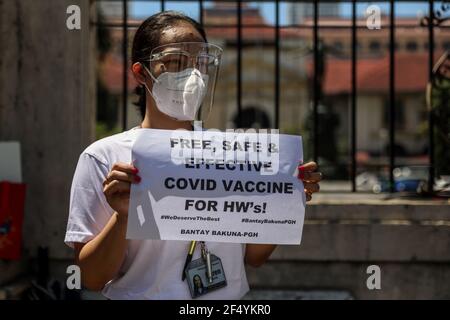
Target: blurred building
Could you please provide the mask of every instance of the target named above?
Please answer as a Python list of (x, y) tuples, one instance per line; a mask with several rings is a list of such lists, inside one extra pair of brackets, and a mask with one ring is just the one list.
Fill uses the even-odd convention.
[[(242, 44), (243, 48), (241, 58), (242, 90), (241, 103), (242, 107), (241, 122), (247, 127), (275, 127), (275, 79), (276, 75), (275, 64), (275, 27), (266, 22), (258, 8), (243, 5), (242, 10)], [(237, 10), (236, 4), (223, 4), (219, 2), (213, 7), (205, 10), (204, 17), (205, 26), (219, 26), (217, 27), (207, 27), (206, 31), (210, 42), (216, 43), (224, 48), (224, 53), (215, 96), (214, 111), (206, 125), (210, 127), (222, 129), (238, 126), (237, 94), (238, 60), (237, 54), (238, 46)], [(298, 132), (302, 127), (302, 121), (306, 116), (309, 97), (307, 92), (306, 55), (298, 48), (306, 48), (308, 39), (299, 37), (295, 30), (280, 29), (280, 70), (279, 77), (281, 89), (280, 106), (280, 128), (289, 132)]]
[[(97, 5), (97, 9), (104, 15), (108, 17), (115, 17), (117, 18), (122, 16), (123, 12), (123, 3), (120, 1), (99, 1), (95, 4)], [(128, 2), (128, 9), (130, 6), (130, 2)]]
[[(396, 147), (398, 156), (420, 156), (412, 159), (416, 164), (427, 162), (427, 157), (419, 157), (427, 152), (425, 90), (428, 78), (428, 29), (419, 26), (419, 20), (411, 18), (396, 18), (395, 62), (396, 106)], [(357, 151), (377, 156), (387, 154), (388, 138), (389, 93), (389, 21), (384, 16), (381, 30), (370, 30), (365, 27), (365, 19), (358, 19), (357, 44)], [(241, 100), (243, 111), (242, 117), (250, 119), (246, 124), (254, 127), (275, 126), (275, 27), (264, 20), (258, 9), (244, 4), (242, 11), (242, 95)], [(313, 77), (312, 28), (313, 20), (307, 5), (293, 4), (295, 8), (305, 12), (301, 21), (305, 28), (280, 28), (280, 129), (287, 133), (304, 133), (305, 122), (310, 111), (312, 91), (311, 85)], [(340, 154), (348, 154), (349, 121), (351, 86), (351, 19), (337, 16), (338, 10), (336, 4), (325, 4), (323, 10), (331, 13), (320, 17), (319, 37), (323, 43), (324, 65), (323, 98), (321, 102), (339, 117), (337, 133)], [(207, 122), (206, 126), (222, 129), (236, 126), (237, 112), (237, 12), (236, 4), (216, 2), (214, 6), (204, 10), (204, 22), (207, 27), (208, 40), (223, 47), (224, 53), (215, 96), (214, 110)], [(114, 27), (111, 31), (111, 51), (101, 64), (100, 78), (113, 96), (122, 94), (122, 29)], [(435, 33), (435, 57), (450, 47), (449, 29), (437, 29)], [(128, 110), (128, 127), (135, 126), (140, 120), (140, 116), (132, 103), (136, 97), (130, 93)], [(131, 93), (136, 84), (130, 73), (128, 89)], [(120, 18), (108, 17), (111, 21), (120, 22)], [(134, 31), (134, 27), (130, 32), (130, 47)], [(118, 107), (119, 119), (122, 108)], [(136, 24), (140, 21), (129, 21)]]
[[(419, 156), (426, 153), (427, 143), (427, 113), (425, 97), (425, 91), (428, 80), (428, 29), (420, 26), (418, 19), (408, 18), (396, 18), (395, 45), (396, 139), (397, 156)], [(356, 67), (357, 111), (357, 149), (375, 155), (386, 154), (388, 145), (389, 105), (389, 21), (385, 16), (381, 22), (382, 28), (378, 30), (371, 30), (364, 28), (366, 20), (362, 19), (357, 21), (357, 63)], [(325, 57), (325, 72), (323, 86), (324, 102), (332, 107), (339, 116), (341, 124), (338, 133), (340, 137), (348, 137), (350, 128), (349, 120), (351, 85), (351, 20), (342, 18), (321, 18), (319, 36), (324, 45)], [(436, 29), (434, 35), (435, 47), (435, 60), (446, 50), (450, 48), (449, 29)], [(426, 157), (412, 159), (416, 164), (427, 163)], [(311, 32), (300, 31), (302, 37), (311, 37)], [(309, 61), (310, 78), (313, 74), (313, 61)], [(313, 19), (306, 19), (305, 25), (313, 25)]]
[[(310, 18), (314, 16), (314, 8), (313, 3), (299, 3), (293, 2), (288, 4), (288, 23), (292, 25), (296, 24), (300, 24), (304, 22), (304, 20)], [(333, 3), (318, 3), (318, 14), (322, 17), (337, 17), (339, 14), (339, 2)]]

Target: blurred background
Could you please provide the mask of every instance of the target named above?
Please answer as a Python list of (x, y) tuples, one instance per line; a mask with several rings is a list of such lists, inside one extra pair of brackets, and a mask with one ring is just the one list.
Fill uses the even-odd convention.
[[(67, 267), (73, 263), (73, 253), (63, 242), (67, 220), (70, 184), (79, 154), (93, 141), (139, 125), (141, 117), (134, 104), (136, 83), (129, 69), (130, 52), (134, 33), (143, 20), (154, 13), (166, 10), (181, 11), (204, 24), (209, 41), (224, 48), (212, 114), (204, 126), (211, 128), (279, 128), (281, 133), (302, 135), (305, 160), (316, 160), (326, 179), (321, 184), (321, 191), (307, 208), (302, 245), (278, 247), (270, 261), (259, 269), (247, 269), (252, 289), (246, 299), (417, 299), (450, 299), (450, 60), (450, 5), (448, 1), (269, 1), (35, 0), (0, 1), (0, 200), (0, 299), (98, 299), (99, 295), (91, 292), (66, 289)], [(369, 290), (366, 283), (370, 264), (381, 268), (381, 290)], [(70, 4), (80, 7), (81, 30), (69, 30), (66, 25)]]

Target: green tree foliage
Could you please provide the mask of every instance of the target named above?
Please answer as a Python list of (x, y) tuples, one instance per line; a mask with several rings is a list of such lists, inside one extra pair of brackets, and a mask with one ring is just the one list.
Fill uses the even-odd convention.
[(431, 103), (434, 120), (434, 132), (435, 154), (435, 163), (437, 176), (444, 175), (450, 175), (450, 98), (450, 79), (446, 78), (440, 78), (433, 86), (431, 92)]

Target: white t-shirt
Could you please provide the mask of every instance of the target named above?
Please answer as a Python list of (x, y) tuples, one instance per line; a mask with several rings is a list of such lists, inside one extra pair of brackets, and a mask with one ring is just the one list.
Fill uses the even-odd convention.
[[(135, 128), (97, 141), (88, 147), (80, 156), (74, 176), (71, 189), (70, 208), (65, 243), (72, 247), (74, 242), (86, 243), (100, 233), (109, 220), (114, 211), (108, 204), (104, 195), (102, 183), (111, 169), (113, 164), (117, 162), (131, 163), (131, 150), (135, 135), (139, 129)], [(125, 259), (116, 278), (107, 283), (103, 291), (104, 296), (111, 299), (192, 299), (186, 281), (181, 280), (182, 272), (190, 242), (185, 241), (137, 240), (128, 240), (128, 246)], [(239, 244), (206, 242), (208, 249), (222, 260), (223, 266), (227, 281), (227, 286), (202, 296), (196, 299), (241, 299), (249, 289), (244, 264), (245, 245)], [(198, 245), (192, 260), (200, 257), (200, 249)]]

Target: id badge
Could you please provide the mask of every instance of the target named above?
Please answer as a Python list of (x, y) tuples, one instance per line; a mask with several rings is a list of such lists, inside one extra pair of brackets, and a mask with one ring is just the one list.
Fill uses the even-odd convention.
[(196, 298), (200, 296), (226, 286), (227, 284), (225, 275), (221, 260), (215, 255), (211, 254), (211, 262), (212, 278), (212, 282), (209, 282), (207, 274), (207, 267), (205, 261), (201, 258), (191, 261), (188, 265), (185, 271), (186, 278), (190, 291), (192, 298)]

